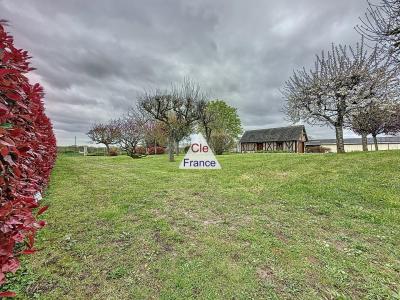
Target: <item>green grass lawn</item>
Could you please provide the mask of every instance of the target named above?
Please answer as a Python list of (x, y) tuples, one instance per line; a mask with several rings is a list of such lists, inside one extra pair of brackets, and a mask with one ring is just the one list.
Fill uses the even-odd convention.
[(175, 163), (169, 163), (166, 156), (150, 157), (134, 160), (128, 157), (92, 157), (60, 156), (53, 171), (51, 183), (44, 202), (51, 207), (44, 216), (49, 225), (38, 234), (37, 247), (43, 249), (34, 255), (23, 257), (23, 268), (10, 281), (8, 287), (17, 290), (20, 298), (61, 299), (188, 299), (192, 298), (209, 299), (316, 299), (362, 299), (400, 299), (400, 152), (381, 152), (377, 153), (351, 153), (343, 155), (250, 154), (218, 156), (223, 170), (178, 170), (181, 155)]

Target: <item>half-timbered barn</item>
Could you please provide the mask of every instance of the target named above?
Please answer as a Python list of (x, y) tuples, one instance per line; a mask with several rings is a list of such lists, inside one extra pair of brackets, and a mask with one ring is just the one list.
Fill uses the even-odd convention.
[(305, 128), (302, 124), (298, 126), (293, 126), (277, 128), (263, 129), (246, 131), (240, 140), (240, 146), (241, 152), (271, 151), (276, 151), (300, 153), (305, 153), (305, 144), (308, 140)]

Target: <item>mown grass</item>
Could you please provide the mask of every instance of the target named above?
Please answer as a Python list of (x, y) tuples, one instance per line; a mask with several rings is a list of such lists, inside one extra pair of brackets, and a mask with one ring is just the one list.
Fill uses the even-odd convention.
[(400, 152), (381, 152), (377, 153), (351, 153), (343, 155), (250, 154), (218, 156), (223, 170), (202, 171), (177, 169), (181, 156), (176, 163), (169, 163), (164, 155), (135, 160), (125, 157), (89, 157), (59, 156), (45, 200), (51, 207), (44, 215), (49, 225), (39, 233), (37, 246), (43, 250), (32, 256), (24, 257), (25, 275), (13, 279), (9, 286), (19, 291), (19, 298), (62, 299), (189, 299), (193, 298), (206, 299), (317, 299), (361, 299), (400, 298)]

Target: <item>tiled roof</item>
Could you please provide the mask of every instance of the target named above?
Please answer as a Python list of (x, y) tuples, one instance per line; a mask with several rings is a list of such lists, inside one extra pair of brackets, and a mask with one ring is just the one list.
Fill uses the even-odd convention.
[(263, 129), (246, 131), (243, 135), (240, 141), (241, 143), (252, 142), (262, 142), (283, 141), (287, 141), (300, 140), (303, 132), (306, 133), (305, 128), (302, 124), (298, 126), (293, 126), (277, 128)]

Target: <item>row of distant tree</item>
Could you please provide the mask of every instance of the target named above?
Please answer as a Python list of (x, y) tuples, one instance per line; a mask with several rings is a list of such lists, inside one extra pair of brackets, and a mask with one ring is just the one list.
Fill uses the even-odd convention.
[(106, 123), (94, 123), (87, 134), (95, 143), (104, 144), (110, 154), (110, 146), (118, 144), (130, 156), (136, 158), (142, 156), (138, 151), (138, 146), (148, 148), (153, 146), (156, 152), (157, 146), (167, 147), (170, 161), (174, 161), (174, 154), (179, 154), (179, 147), (181, 142), (193, 133), (200, 132), (204, 135), (207, 141), (216, 154), (220, 154), (231, 149), (242, 131), (241, 122), (238, 116), (236, 108), (230, 106), (223, 100), (210, 101), (207, 95), (198, 84), (186, 78), (182, 83), (173, 85), (168, 89), (156, 89), (144, 92), (137, 98), (137, 104), (130, 109), (127, 114), (116, 120), (111, 120)]
[(376, 136), (383, 133), (388, 134), (397, 134), (400, 130), (400, 87), (399, 83), (400, 67), (400, 0), (383, 0), (376, 4), (368, 2), (369, 7), (364, 17), (360, 18), (361, 24), (355, 28), (361, 35), (361, 40), (353, 47), (341, 45), (332, 45), (331, 50), (317, 55), (314, 68), (308, 70), (304, 68), (295, 72), (285, 84), (283, 91), (286, 99), (285, 112), (293, 122), (304, 121), (312, 125), (332, 126), (336, 130), (337, 152), (344, 152), (343, 129), (348, 128), (362, 136), (363, 148), (367, 152), (367, 137), (370, 133), (374, 139), (376, 149), (378, 146)]

